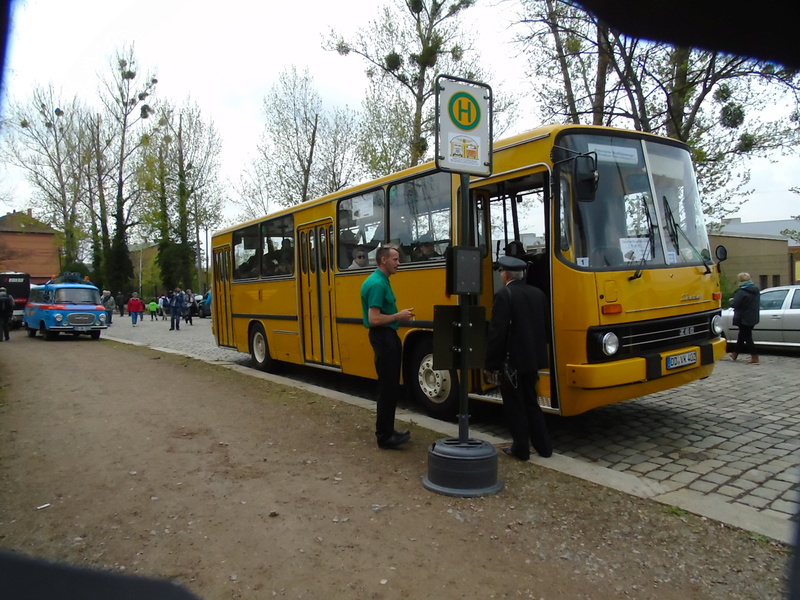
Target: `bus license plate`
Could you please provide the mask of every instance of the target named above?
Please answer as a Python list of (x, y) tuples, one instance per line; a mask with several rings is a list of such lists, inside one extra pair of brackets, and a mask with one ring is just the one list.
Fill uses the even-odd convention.
[(697, 351), (690, 351), (688, 352), (667, 357), (666, 365), (668, 370), (679, 368), (695, 364), (697, 363)]

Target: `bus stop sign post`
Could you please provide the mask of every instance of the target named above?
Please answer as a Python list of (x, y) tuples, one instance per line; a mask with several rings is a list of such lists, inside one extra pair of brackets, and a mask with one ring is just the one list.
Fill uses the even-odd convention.
[(485, 342), (485, 308), (472, 304), (472, 296), (480, 294), (482, 287), (480, 249), (467, 245), (471, 241), (469, 185), (470, 174), (489, 176), (492, 168), (491, 88), (483, 84), (444, 75), (436, 78), (436, 111), (437, 115), (436, 164), (440, 170), (460, 173), (460, 190), (459, 205), (461, 245), (451, 248), (446, 255), (447, 293), (459, 295), (459, 306), (434, 306), (434, 366), (438, 369), (459, 367), (459, 438), (442, 438), (431, 444), (428, 454), (428, 472), (422, 483), (429, 490), (450, 496), (469, 497), (490, 495), (501, 491), (504, 485), (498, 478), (498, 457), (496, 449), (488, 442), (469, 438), (468, 391), (470, 368), (481, 368), (484, 362)]

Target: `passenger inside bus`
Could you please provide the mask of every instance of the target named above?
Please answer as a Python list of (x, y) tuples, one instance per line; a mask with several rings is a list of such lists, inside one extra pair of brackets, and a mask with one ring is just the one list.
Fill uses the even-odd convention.
[(433, 239), (429, 234), (425, 234), (421, 238), (412, 252), (411, 259), (415, 262), (419, 262), (440, 259), (442, 256), (436, 249)]
[(369, 265), (369, 260), (366, 248), (362, 245), (356, 245), (352, 252), (352, 261), (348, 269), (355, 269), (364, 268)]

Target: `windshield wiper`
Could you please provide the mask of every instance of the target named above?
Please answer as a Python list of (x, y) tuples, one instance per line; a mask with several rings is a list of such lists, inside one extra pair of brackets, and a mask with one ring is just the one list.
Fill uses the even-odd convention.
[(695, 246), (675, 218), (673, 212), (666, 196), (663, 197), (664, 212), (668, 222), (667, 223), (670, 238), (675, 248), (676, 254), (680, 252), (678, 240), (678, 232), (682, 236), (694, 253), (701, 261), (706, 270), (704, 274), (711, 274), (711, 269), (704, 255)]
[(649, 254), (651, 256), (654, 246), (655, 232), (647, 200), (647, 195), (642, 196), (642, 202), (647, 221), (648, 231), (648, 240), (641, 258), (634, 274), (629, 277), (629, 282), (642, 277), (642, 267), (647, 263)]

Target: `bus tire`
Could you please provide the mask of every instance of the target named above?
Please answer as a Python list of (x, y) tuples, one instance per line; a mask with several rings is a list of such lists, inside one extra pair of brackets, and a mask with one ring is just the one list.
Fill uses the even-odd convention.
[(92, 331), (90, 332), (90, 336), (92, 340), (99, 340), (100, 338), (101, 331), (97, 330), (99, 331)]
[(459, 404), (459, 387), (457, 374), (456, 370), (433, 370), (433, 343), (432, 338), (428, 336), (414, 347), (408, 383), (411, 389), (414, 398), (424, 409), (429, 416), (439, 419), (451, 419), (458, 414)]
[(28, 337), (30, 337), (32, 338), (36, 336), (37, 330), (34, 328), (28, 327), (26, 326), (27, 333)]
[(44, 336), (46, 341), (54, 341), (58, 338), (59, 334), (60, 333), (48, 330), (44, 330)]
[(261, 371), (270, 372), (274, 371), (275, 367), (275, 361), (271, 358), (264, 328), (260, 323), (255, 323), (250, 329), (250, 337), (249, 344), (251, 356), (254, 366)]

